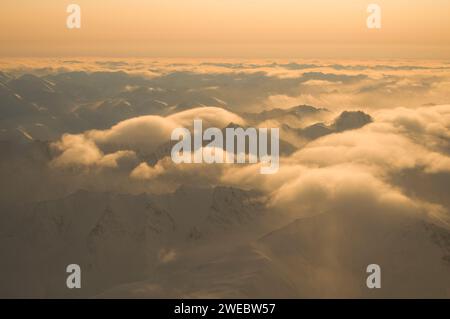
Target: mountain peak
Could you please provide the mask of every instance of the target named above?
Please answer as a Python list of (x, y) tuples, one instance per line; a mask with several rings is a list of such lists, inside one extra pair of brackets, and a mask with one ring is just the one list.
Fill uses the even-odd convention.
[(347, 130), (355, 129), (360, 128), (374, 121), (371, 116), (361, 111), (343, 111), (335, 121), (334, 124), (335, 129), (339, 132)]

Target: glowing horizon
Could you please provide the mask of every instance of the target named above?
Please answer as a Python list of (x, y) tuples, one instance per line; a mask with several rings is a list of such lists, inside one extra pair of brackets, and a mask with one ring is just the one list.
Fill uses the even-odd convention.
[[(428, 2), (420, 0), (376, 1), (382, 8), (382, 28), (378, 30), (368, 30), (365, 23), (368, 14), (365, 9), (371, 1), (339, 1), (325, 0), (302, 2), (292, 0), (230, 1), (215, 0), (169, 1), (119, 0), (114, 2), (103, 0), (94, 2), (85, 0), (63, 1), (57, 4), (50, 0), (36, 1), (26, 0), (20, 1), (4, 0), (0, 14), (0, 56), (127, 56), (172, 57), (291, 58), (323, 57), (344, 58), (432, 58), (441, 59), (450, 57), (450, 20), (446, 17), (450, 9), (450, 2), (443, 0)], [(67, 17), (66, 8), (69, 3), (78, 3), (82, 10), (82, 27), (79, 31), (66, 29), (65, 22)]]

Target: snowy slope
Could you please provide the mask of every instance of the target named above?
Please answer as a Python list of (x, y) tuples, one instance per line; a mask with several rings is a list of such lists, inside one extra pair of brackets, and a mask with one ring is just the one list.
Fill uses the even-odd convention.
[[(96, 193), (81, 190), (62, 199), (4, 207), (5, 212), (2, 217), (0, 252), (5, 262), (1, 264), (1, 271), (11, 275), (1, 279), (0, 295), (10, 296), (33, 297), (71, 296), (75, 295), (90, 296), (110, 287), (132, 281), (142, 280), (156, 267), (169, 262), (185, 250), (181, 247), (197, 250), (203, 243), (220, 242), (217, 238), (233, 232), (248, 224), (253, 228), (252, 221), (257, 219), (263, 212), (256, 199), (252, 199), (255, 194), (231, 188), (202, 189), (183, 187), (172, 194), (160, 195), (124, 195), (108, 193)], [(82, 267), (85, 284), (82, 291), (68, 291), (65, 286), (65, 265), (76, 263)], [(19, 279), (24, 276), (29, 276), (27, 280)], [(193, 232), (200, 236), (193, 237)]]
[[(187, 258), (179, 261), (169, 269), (158, 269), (147, 281), (120, 286), (99, 295), (99, 297), (116, 297), (120, 296), (137, 297), (194, 297), (257, 298), (332, 298), (374, 298), (385, 297), (404, 298), (428, 297), (446, 298), (450, 297), (450, 231), (427, 221), (421, 216), (396, 215), (385, 212), (371, 213), (331, 212), (297, 220), (250, 243), (243, 243), (231, 251), (221, 250), (210, 251), (209, 255), (196, 256), (195, 260)], [(369, 290), (366, 286), (366, 266), (376, 263), (380, 265), (382, 270), (382, 290)]]

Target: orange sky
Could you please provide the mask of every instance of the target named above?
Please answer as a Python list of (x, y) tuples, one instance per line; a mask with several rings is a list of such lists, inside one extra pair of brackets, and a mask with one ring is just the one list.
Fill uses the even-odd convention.
[[(257, 58), (267, 57), (280, 58), (324, 57), (339, 58), (450, 58), (450, 0), (382, 0), (374, 1), (352, 0), (181, 0), (87, 0), (56, 1), (52, 0), (2, 0), (0, 14), (0, 56), (140, 56), (163, 57), (234, 57)], [(66, 29), (66, 6), (71, 3), (80, 4), (82, 11), (82, 27), (79, 31)], [(367, 4), (377, 2), (382, 8), (382, 30), (370, 30), (366, 28)]]

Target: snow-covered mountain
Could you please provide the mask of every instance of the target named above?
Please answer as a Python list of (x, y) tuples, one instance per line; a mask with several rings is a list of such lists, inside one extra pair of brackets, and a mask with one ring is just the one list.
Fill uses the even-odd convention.
[[(395, 86), (391, 76), (367, 76), (362, 70), (374, 72), (378, 69), (366, 66), (352, 70), (362, 74), (337, 74), (307, 69), (319, 66), (292, 63), (284, 65), (270, 64), (263, 66), (303, 71), (293, 76), (280, 76), (264, 71), (238, 72), (244, 65), (230, 64), (216, 65), (212, 71), (157, 63), (122, 71), (126, 64), (109, 61), (90, 61), (95, 64), (72, 71), (52, 67), (39, 69), (21, 67), (0, 72), (0, 274), (0, 297), (290, 297), (450, 297), (450, 232), (448, 228), (450, 175), (449, 108), (444, 89), (446, 77), (398, 77), (401, 85)], [(174, 127), (190, 127), (194, 118), (204, 118), (205, 127), (279, 128), (280, 132), (280, 169), (276, 175), (264, 176), (258, 173), (258, 165), (174, 165), (169, 156), (174, 145), (169, 136)], [(368, 264), (380, 264), (382, 272), (382, 290), (370, 290), (365, 287)], [(82, 271), (82, 290), (66, 288), (66, 265), (80, 264)], [(300, 103), (321, 105), (329, 109), (305, 105), (288, 107)], [(103, 66), (117, 66), (106, 72)]]
[[(0, 294), (7, 296), (41, 297), (60, 296), (71, 296), (69, 291), (64, 287), (65, 265), (76, 262), (84, 269), (83, 276), (85, 284), (81, 295), (88, 296), (102, 291), (112, 286), (145, 278), (152, 269), (171, 260), (176, 251), (183, 251), (182, 246), (202, 246), (202, 242), (221, 242), (215, 238), (233, 234), (245, 226), (253, 227), (265, 211), (259, 194), (231, 188), (202, 189), (183, 187), (171, 194), (161, 195), (126, 195), (107, 193), (97, 193), (81, 190), (61, 199), (44, 201), (3, 207), (5, 212), (2, 216), (0, 232), (2, 238), (0, 248), (2, 256), (7, 262), (2, 264), (2, 273), (12, 274), (2, 280), (2, 288)], [(30, 276), (31, 280), (19, 280), (21, 276)]]
[[(218, 250), (193, 258), (179, 259), (168, 269), (158, 269), (145, 281), (118, 286), (103, 293), (98, 297), (136, 297), (233, 298), (382, 298), (432, 298), (448, 298), (450, 294), (450, 231), (419, 216), (409, 216), (380, 212), (342, 212), (325, 213), (296, 220), (253, 241), (243, 242), (232, 250)], [(371, 264), (379, 264), (382, 270), (382, 289), (369, 290), (366, 285), (367, 267)]]

